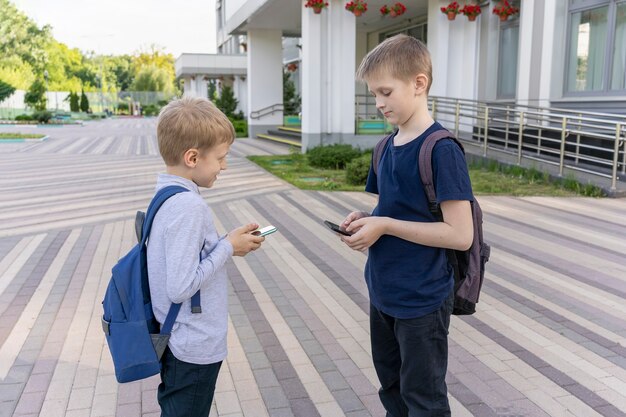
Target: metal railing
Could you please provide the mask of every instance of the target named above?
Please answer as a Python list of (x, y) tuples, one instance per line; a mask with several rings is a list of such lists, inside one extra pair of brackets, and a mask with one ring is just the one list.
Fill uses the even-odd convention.
[[(483, 156), (487, 156), (490, 149), (515, 155), (518, 164), (522, 164), (522, 159), (530, 159), (558, 166), (558, 172), (561, 177), (566, 168), (611, 179), (611, 189), (615, 191), (619, 173), (626, 174), (626, 118), (620, 115), (592, 112), (585, 112), (562, 109), (482, 102), (433, 96), (428, 99), (433, 117), (447, 126), (454, 127), (453, 131), (458, 138), (481, 148)], [(357, 96), (357, 119), (371, 119), (376, 114), (375, 105), (366, 98), (364, 103), (363, 96)]]
[(282, 103), (277, 103), (255, 111), (250, 112), (250, 118), (255, 120), (265, 116), (273, 114), (276, 112), (281, 111), (281, 113), (284, 109)]

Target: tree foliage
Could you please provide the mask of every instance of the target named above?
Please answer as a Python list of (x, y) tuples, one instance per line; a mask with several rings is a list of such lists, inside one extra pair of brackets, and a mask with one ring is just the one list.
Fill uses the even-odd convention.
[(0, 79), (0, 103), (12, 95), (16, 88)]
[(160, 47), (152, 45), (147, 49), (131, 55), (107, 56), (81, 51), (56, 41), (52, 36), (50, 26), (38, 27), (36, 23), (13, 5), (10, 0), (0, 0), (0, 79), (18, 89), (28, 90), (35, 81), (43, 77), (44, 71), (48, 71), (49, 91), (77, 91), (82, 88), (86, 91), (100, 90), (110, 92), (127, 91), (137, 86), (141, 87), (141, 91), (162, 91), (171, 93), (175, 91), (174, 83), (175, 77), (174, 58)]
[(173, 81), (169, 76), (166, 70), (159, 68), (153, 65), (142, 68), (135, 77), (135, 78), (130, 88), (135, 91), (159, 91), (169, 93), (174, 92)]
[(48, 43), (52, 41), (51, 31), (51, 27), (47, 25), (40, 28), (30, 19), (16, 8), (9, 0), (0, 0), (0, 55), (4, 58), (17, 57), (31, 66), (35, 73), (43, 73), (44, 68), (47, 61), (47, 54), (45, 49)]
[(295, 85), (291, 78), (291, 74), (288, 72), (283, 72), (283, 99), (284, 115), (296, 115), (300, 112), (301, 100), (300, 96), (296, 94), (296, 90)]
[(207, 83), (207, 95), (208, 99), (214, 102), (216, 102), (215, 101), (217, 97), (217, 90), (216, 81), (212, 79)]
[(87, 97), (83, 90), (81, 93), (80, 102), (80, 110), (83, 112), (87, 112), (89, 109), (89, 102)]
[(79, 112), (80, 110), (79, 98), (78, 94), (70, 90), (70, 94), (66, 97), (65, 101), (69, 101), (70, 109), (70, 111), (75, 112)]
[(37, 110), (45, 110), (47, 102), (46, 97), (46, 86), (44, 81), (40, 79), (36, 79), (31, 85), (29, 89), (26, 93), (24, 97), (24, 101), (26, 105)]
[(229, 86), (223, 86), (221, 90), (221, 94), (219, 98), (215, 100), (215, 104), (225, 115), (229, 117), (233, 117), (238, 104), (238, 100), (234, 96), (233, 89)]
[(127, 91), (129, 90), (134, 78), (133, 67), (133, 58), (129, 55), (120, 55), (118, 56), (111, 56), (106, 60), (106, 64), (115, 77), (117, 89), (120, 91)]

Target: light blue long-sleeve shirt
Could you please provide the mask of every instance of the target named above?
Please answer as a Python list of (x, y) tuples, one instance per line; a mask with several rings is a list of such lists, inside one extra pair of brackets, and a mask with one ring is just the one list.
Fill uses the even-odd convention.
[[(148, 242), (147, 257), (150, 290), (155, 317), (162, 325), (172, 303), (183, 303), (172, 330), (169, 346), (175, 357), (186, 362), (198, 364), (208, 364), (222, 361), (227, 355), (228, 286), (225, 263), (233, 254), (233, 249), (228, 239), (220, 238), (213, 222), (211, 210), (201, 196), (196, 184), (184, 178), (168, 174), (159, 174), (156, 190), (172, 185), (182, 186), (191, 191), (177, 194), (167, 200), (156, 214)], [(200, 288), (202, 313), (191, 314), (190, 299)]]

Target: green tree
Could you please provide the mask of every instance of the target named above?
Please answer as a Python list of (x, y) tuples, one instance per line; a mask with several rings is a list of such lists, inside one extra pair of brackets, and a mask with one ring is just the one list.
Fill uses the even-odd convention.
[(45, 110), (47, 105), (46, 94), (46, 87), (44, 81), (40, 79), (36, 79), (32, 84), (29, 89), (26, 93), (24, 97), (24, 101), (28, 106), (33, 108), (36, 110)]
[(172, 83), (175, 77), (174, 58), (172, 54), (166, 53), (162, 47), (153, 44), (146, 50), (142, 50), (136, 53), (132, 58), (132, 67), (136, 77), (143, 68), (153, 66), (165, 70)]
[(291, 78), (291, 74), (287, 72), (283, 72), (283, 103), (284, 111), (285, 115), (296, 115), (300, 112), (301, 100), (300, 96), (296, 93), (295, 84)]
[(169, 93), (174, 93), (175, 89), (174, 83), (175, 79), (174, 59), (173, 55), (165, 53), (163, 48), (155, 45), (151, 45), (148, 50), (138, 51), (132, 58), (132, 66), (134, 79), (131, 85), (131, 89), (137, 91), (157, 91)]
[(217, 92), (216, 81), (212, 79), (208, 81), (207, 88), (207, 93), (208, 99), (214, 102), (216, 102), (215, 101), (217, 97)]
[(66, 99), (64, 100), (69, 101), (70, 109), (70, 111), (75, 112), (79, 112), (80, 110), (79, 98), (78, 94), (72, 91), (70, 91), (70, 93)]
[(118, 91), (128, 91), (133, 82), (134, 76), (132, 64), (132, 57), (129, 55), (121, 55), (119, 56), (113, 56), (108, 58), (107, 65), (115, 76), (116, 84)]
[(169, 76), (167, 71), (154, 65), (150, 65), (142, 68), (135, 77), (131, 87), (132, 90), (137, 91), (157, 91), (169, 93), (173, 93), (174, 89), (173, 84), (173, 79)]
[(233, 117), (238, 104), (238, 100), (235, 99), (233, 89), (229, 86), (223, 86), (220, 97), (215, 100), (215, 105), (225, 114), (229, 117)]
[(0, 81), (0, 103), (13, 94), (15, 90), (15, 87), (1, 80)]
[(27, 90), (34, 81), (35, 81), (36, 77), (31, 66), (27, 63), (21, 60), (19, 57), (14, 56), (12, 57), (2, 57), (0, 60), (0, 78), (13, 86), (17, 89), (23, 90)]
[(36, 74), (43, 73), (47, 60), (46, 46), (52, 39), (50, 26), (44, 26), (40, 29), (36, 24), (23, 13), (18, 10), (9, 0), (0, 0), (0, 56), (4, 59), (12, 57), (17, 57), (31, 66)]
[(87, 112), (89, 109), (89, 103), (88, 99), (83, 90), (81, 93), (80, 102), (80, 110), (83, 112)]

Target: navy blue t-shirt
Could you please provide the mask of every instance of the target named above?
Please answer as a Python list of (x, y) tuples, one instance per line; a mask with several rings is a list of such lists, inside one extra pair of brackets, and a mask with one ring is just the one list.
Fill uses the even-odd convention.
[[(396, 318), (416, 318), (437, 310), (452, 290), (454, 282), (453, 271), (447, 260), (445, 249), (421, 245), (390, 235), (383, 235), (370, 248), (365, 270), (365, 276), (369, 291), (371, 303), (378, 309)], [(419, 137), (401, 146), (395, 146), (392, 138), (387, 142), (378, 167), (378, 176), (370, 169), (365, 190), (379, 195), (378, 204), (371, 215), (417, 222), (437, 222), (436, 218), (429, 211), (427, 197), (419, 175), (418, 156), (422, 144), (428, 135), (443, 128), (439, 123), (435, 122)], [(442, 139), (434, 147), (432, 156), (433, 178), (438, 202), (453, 200), (472, 200), (473, 196), (465, 158), (459, 146), (452, 139)]]

